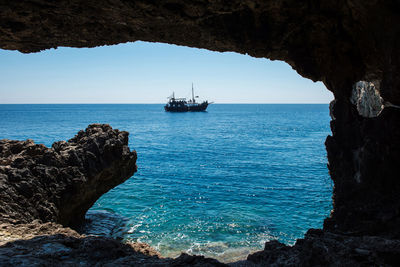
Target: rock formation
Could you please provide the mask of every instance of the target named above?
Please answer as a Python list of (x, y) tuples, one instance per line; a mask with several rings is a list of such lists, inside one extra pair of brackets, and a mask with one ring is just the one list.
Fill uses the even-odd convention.
[(50, 149), (43, 145), (36, 144), (31, 140), (22, 141), (0, 140), (0, 183), (1, 187), (0, 200), (0, 222), (15, 223), (29, 223), (35, 220), (39, 220), (43, 222), (53, 222), (68, 226), (76, 226), (83, 222), (85, 214), (98, 198), (111, 189), (120, 184), (133, 175), (136, 170), (136, 151), (130, 152), (128, 145), (128, 132), (114, 130), (108, 125), (92, 124), (85, 131), (81, 131), (73, 138), (67, 142), (63, 141), (54, 143)]
[[(333, 200), (334, 208), (330, 217), (325, 220), (324, 233), (316, 237), (309, 235), (292, 249), (273, 243), (266, 246), (265, 255), (274, 250), (298, 252), (302, 245), (313, 250), (313, 244), (323, 244), (330, 251), (336, 247), (335, 242), (320, 243), (317, 239), (331, 238), (328, 232), (346, 240), (366, 236), (389, 238), (387, 245), (399, 238), (400, 206), (400, 176), (400, 55), (399, 51), (400, 37), (400, 4), (396, 1), (329, 0), (325, 1), (300, 1), (292, 0), (272, 1), (256, 0), (252, 1), (224, 0), (208, 1), (204, 0), (188, 1), (182, 0), (150, 1), (142, 0), (132, 1), (108, 0), (91, 1), (75, 0), (71, 1), (23, 0), (21, 1), (0, 1), (0, 47), (27, 53), (60, 46), (91, 47), (138, 40), (163, 42), (202, 48), (218, 51), (231, 51), (288, 62), (300, 75), (316, 81), (322, 81), (334, 94), (335, 100), (331, 105), (332, 120), (331, 124), (332, 134), (326, 141), (330, 172), (334, 185)], [(26, 217), (39, 215), (43, 218), (51, 218), (64, 223), (66, 217), (52, 210), (38, 209), (29, 205)], [(399, 252), (394, 245), (393, 250), (368, 258), (364, 252), (354, 257), (361, 264), (366, 258), (389, 264), (383, 254), (396, 258)], [(376, 85), (372, 94), (354, 95), (353, 90), (359, 81)], [(34, 197), (35, 193), (24, 182), (11, 187), (25, 198)], [(16, 215), (6, 220), (24, 220), (24, 216)], [(377, 111), (377, 105), (382, 101), (384, 110)], [(344, 257), (350, 250), (342, 250), (344, 254), (336, 254)], [(23, 212), (16, 207), (11, 207), (17, 212)]]
[(0, 224), (0, 265), (3, 266), (113, 266), (185, 266), (189, 265), (194, 266), (226, 266), (214, 260), (198, 256), (191, 256), (184, 254), (175, 259), (161, 258), (158, 252), (146, 244), (140, 243), (122, 243), (113, 239), (109, 238), (90, 236), (83, 236), (70, 229), (54, 223), (41, 223), (35, 221), (28, 224), (19, 224), (15, 225), (7, 224)]
[(276, 241), (267, 242), (264, 251), (257, 252), (247, 257), (249, 262), (262, 266), (274, 265), (275, 266), (372, 266), (396, 266), (400, 260), (400, 240), (395, 240), (374, 236), (350, 236), (342, 235), (320, 230), (309, 230), (304, 239), (299, 239), (293, 247), (286, 246)]

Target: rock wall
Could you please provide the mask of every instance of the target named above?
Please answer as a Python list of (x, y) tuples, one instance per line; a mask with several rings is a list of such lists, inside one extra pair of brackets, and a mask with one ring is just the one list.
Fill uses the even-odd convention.
[(267, 242), (263, 251), (257, 252), (249, 256), (247, 261), (258, 266), (397, 266), (400, 259), (400, 241), (374, 236), (360, 236), (342, 235), (320, 230), (309, 230), (304, 239), (299, 239), (293, 247), (286, 246), (276, 241)]
[(85, 214), (100, 196), (132, 176), (136, 169), (136, 151), (130, 152), (128, 145), (128, 132), (113, 130), (109, 125), (91, 124), (85, 131), (81, 131), (73, 138), (67, 142), (63, 141), (54, 143), (50, 149), (43, 145), (36, 144), (31, 140), (22, 141), (0, 140), (0, 222), (15, 223), (29, 223), (35, 220), (39, 220), (43, 222), (53, 222), (68, 226), (76, 226), (83, 222)]
[(333, 135), (327, 138), (326, 143), (328, 154), (330, 173), (335, 185), (333, 194), (334, 208), (331, 218), (326, 219), (324, 228), (333, 231), (358, 235), (372, 234), (377, 235), (383, 235), (395, 238), (400, 238), (400, 231), (398, 227), (400, 220), (400, 182), (399, 178), (400, 158), (400, 109), (391, 107), (385, 107), (379, 116), (372, 118), (365, 118), (359, 114), (356, 106), (346, 101), (336, 101), (333, 107), (333, 112), (335, 119), (331, 123)]

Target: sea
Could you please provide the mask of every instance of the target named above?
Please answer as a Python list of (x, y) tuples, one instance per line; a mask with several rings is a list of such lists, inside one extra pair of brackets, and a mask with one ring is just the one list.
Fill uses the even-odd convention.
[(190, 113), (166, 113), (162, 104), (20, 104), (14, 105), (0, 105), (0, 139), (32, 140), (49, 146), (56, 141), (70, 139), (80, 130), (93, 123), (106, 123), (115, 128), (129, 132), (129, 147), (138, 153), (138, 172), (124, 183), (111, 190), (100, 198), (88, 212), (84, 233), (110, 237), (127, 241), (147, 242), (164, 256), (175, 257), (182, 252), (213, 257), (227, 263), (245, 258), (249, 253), (262, 249), (266, 241), (275, 240), (291, 245), (310, 228), (321, 228), (325, 217), (329, 215), (332, 208), (332, 183), (328, 173), (326, 151), (323, 143), (330, 133), (328, 104), (211, 104), (206, 112)]

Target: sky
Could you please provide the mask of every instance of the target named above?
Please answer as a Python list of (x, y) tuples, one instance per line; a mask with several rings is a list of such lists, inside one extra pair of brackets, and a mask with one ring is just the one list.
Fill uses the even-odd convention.
[(216, 103), (329, 103), (334, 97), (320, 81), (316, 83), (302, 77), (287, 64), (281, 61), (272, 61), (230, 52), (223, 53), (194, 48), (157, 43), (136, 42), (130, 43), (92, 48), (62, 48), (46, 50), (39, 53), (23, 54), (16, 51), (0, 50), (0, 104), (33, 103), (165, 103), (174, 90), (176, 97), (190, 97), (192, 83), (194, 84), (195, 94), (200, 96), (201, 101), (207, 99)]

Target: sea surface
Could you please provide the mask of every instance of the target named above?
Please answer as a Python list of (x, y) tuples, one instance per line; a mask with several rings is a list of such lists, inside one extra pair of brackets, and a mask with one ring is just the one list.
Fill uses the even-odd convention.
[(177, 256), (181, 252), (211, 256), (227, 262), (245, 258), (249, 252), (262, 249), (265, 242), (274, 238), (291, 245), (310, 228), (321, 228), (324, 218), (329, 215), (332, 205), (332, 183), (328, 174), (326, 152), (324, 145), (325, 137), (330, 134), (328, 105), (256, 104), (214, 104), (208, 107), (208, 112), (192, 113), (165, 113), (161, 104), (104, 104), (93, 105), (72, 104), (68, 105), (0, 105), (0, 138), (24, 140), (29, 138), (49, 146), (55, 141), (70, 139), (81, 129), (92, 123), (108, 123), (114, 128), (130, 132), (129, 146), (138, 152), (138, 171), (133, 177), (101, 197), (89, 211), (85, 233), (112, 236), (120, 239), (147, 242), (166, 256)]

